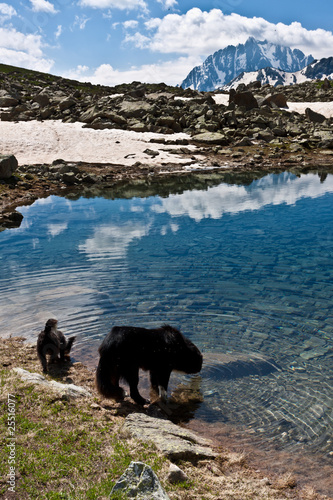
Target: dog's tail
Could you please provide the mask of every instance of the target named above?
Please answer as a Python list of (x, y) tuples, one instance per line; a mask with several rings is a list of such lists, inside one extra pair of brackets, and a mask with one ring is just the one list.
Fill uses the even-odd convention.
[(70, 352), (73, 344), (76, 339), (76, 336), (73, 336), (69, 338), (66, 344), (65, 350), (65, 354), (68, 355), (69, 355)]
[(116, 372), (109, 359), (106, 359), (105, 356), (101, 355), (98, 366), (96, 372), (96, 376), (95, 381), (97, 390), (103, 397), (113, 399), (117, 401), (123, 400), (125, 396), (125, 392), (119, 385), (119, 377)]

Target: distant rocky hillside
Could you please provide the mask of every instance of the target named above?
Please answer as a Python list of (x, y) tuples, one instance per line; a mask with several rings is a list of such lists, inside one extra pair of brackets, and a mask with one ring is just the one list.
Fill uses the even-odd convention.
[(297, 72), (315, 60), (311, 55), (307, 56), (298, 49), (292, 49), (271, 43), (267, 41), (258, 41), (251, 37), (244, 44), (240, 44), (236, 46), (231, 45), (214, 53), (207, 58), (202, 65), (194, 68), (181, 84), (181, 87), (196, 89), (200, 91), (211, 91), (227, 84), (243, 72), (255, 71), (269, 67), (277, 68), (283, 71), (292, 72)]
[[(311, 112), (311, 108), (305, 115), (288, 112), (287, 101), (310, 102), (316, 101), (325, 102), (333, 101), (333, 88), (328, 80), (321, 82), (307, 82), (278, 89), (268, 85), (261, 86), (260, 82), (241, 88), (241, 92), (231, 91), (229, 95), (225, 91), (221, 100), (220, 92), (208, 93), (161, 84), (147, 85), (138, 82), (110, 87), (82, 83), (45, 74), (2, 65), (0, 69), (0, 121), (60, 120), (67, 123), (81, 122), (83, 127), (99, 130), (108, 129), (116, 129), (164, 134), (168, 137), (175, 133), (182, 132), (187, 134), (195, 141), (221, 145), (243, 144), (250, 145), (260, 140), (268, 143), (275, 140), (279, 143), (302, 140), (309, 148), (333, 148), (332, 118), (325, 119), (323, 115)], [(187, 144), (189, 139), (179, 139), (181, 144)]]
[(313, 62), (301, 70), (296, 72), (288, 72), (278, 69), (270, 67), (251, 72), (243, 72), (234, 79), (227, 85), (223, 87), (226, 91), (232, 88), (236, 89), (241, 84), (247, 85), (254, 81), (260, 81), (262, 85), (268, 84), (274, 86), (283, 85), (285, 86), (298, 84), (312, 80), (323, 80), (326, 78), (333, 81), (333, 57), (325, 58)]

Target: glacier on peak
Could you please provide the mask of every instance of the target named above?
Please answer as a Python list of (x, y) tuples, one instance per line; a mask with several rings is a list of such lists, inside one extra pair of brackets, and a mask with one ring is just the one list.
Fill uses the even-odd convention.
[(247, 72), (251, 72), (266, 68), (271, 67), (287, 72), (295, 72), (300, 70), (315, 60), (311, 55), (307, 56), (300, 50), (275, 44), (267, 41), (259, 41), (251, 37), (243, 44), (239, 44), (236, 46), (230, 45), (217, 51), (213, 54), (207, 57), (203, 64), (192, 69), (180, 86), (186, 88), (190, 87), (202, 91), (211, 91), (226, 85), (237, 77), (240, 73)]

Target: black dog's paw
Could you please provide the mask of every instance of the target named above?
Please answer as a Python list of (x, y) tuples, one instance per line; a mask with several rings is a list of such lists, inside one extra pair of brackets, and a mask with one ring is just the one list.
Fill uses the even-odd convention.
[(138, 405), (143, 406), (151, 404), (150, 403), (150, 401), (151, 400), (147, 399), (140, 397), (141, 398), (136, 398), (135, 401)]

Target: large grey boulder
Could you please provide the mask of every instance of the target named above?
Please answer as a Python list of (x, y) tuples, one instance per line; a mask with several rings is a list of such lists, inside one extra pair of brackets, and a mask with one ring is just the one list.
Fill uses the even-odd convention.
[(50, 104), (50, 100), (48, 95), (44, 93), (39, 93), (33, 97), (33, 102), (35, 102), (39, 104), (42, 107), (48, 106)]
[(127, 415), (122, 431), (125, 435), (129, 435), (146, 442), (153, 442), (159, 451), (171, 460), (183, 459), (214, 458), (218, 455), (212, 450), (210, 441), (209, 441), (186, 429), (179, 427), (170, 421), (149, 416), (141, 413)]
[(282, 93), (273, 93), (275, 94), (270, 94), (265, 98), (261, 104), (262, 106), (269, 105), (269, 106), (274, 105), (280, 108), (288, 108), (287, 100), (285, 95)]
[(233, 89), (231, 89), (229, 95), (229, 103), (234, 103), (238, 106), (241, 106), (246, 108), (246, 110), (250, 110), (254, 108), (258, 108), (258, 103), (251, 91), (237, 92)]
[(11, 95), (6, 91), (4, 90), (0, 90), (0, 107), (11, 107), (16, 106), (19, 102), (16, 98)]
[(305, 115), (309, 121), (316, 123), (323, 123), (326, 119), (326, 117), (320, 113), (318, 113), (314, 111), (310, 108), (306, 108), (305, 113)]
[(202, 132), (193, 136), (192, 135), (192, 140), (196, 142), (201, 142), (210, 145), (225, 145), (229, 144), (229, 142), (225, 135), (218, 132)]
[(59, 109), (62, 111), (64, 111), (76, 105), (76, 101), (73, 99), (69, 97), (64, 99), (60, 102), (59, 103)]
[(101, 116), (102, 113), (100, 109), (95, 105), (90, 107), (83, 113), (82, 113), (79, 119), (80, 122), (89, 123), (90, 123), (95, 119)]
[(155, 106), (145, 101), (129, 101), (125, 100), (121, 103), (120, 110), (121, 114), (129, 118), (129, 117), (140, 118), (149, 113), (154, 115), (155, 110)]
[(131, 462), (129, 467), (119, 479), (111, 491), (110, 499), (117, 492), (121, 492), (128, 498), (134, 498), (138, 500), (169, 500), (168, 496), (162, 487), (156, 475), (151, 467), (141, 462)]
[(0, 155), (0, 179), (6, 179), (11, 177), (18, 166), (17, 158), (13, 155)]

